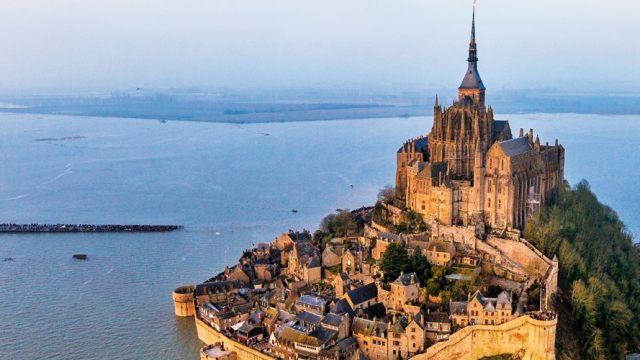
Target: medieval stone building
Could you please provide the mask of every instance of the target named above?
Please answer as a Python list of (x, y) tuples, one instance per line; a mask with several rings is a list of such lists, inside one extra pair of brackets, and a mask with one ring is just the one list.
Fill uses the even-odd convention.
[(527, 218), (543, 204), (553, 201), (563, 180), (564, 158), (564, 149), (556, 140), (554, 145), (542, 144), (532, 129), (525, 134), (521, 129), (518, 138), (513, 138), (508, 121), (494, 119), (493, 108), (485, 106), (485, 88), (477, 68), (477, 51), (474, 16), (469, 47), (468, 68), (458, 90), (458, 99), (449, 107), (440, 106), (436, 95), (433, 125), (430, 134), (406, 141), (397, 153), (396, 192), (398, 197), (404, 200), (407, 207), (430, 219), (436, 219), (443, 225), (467, 225), (482, 222), (496, 229), (522, 228)]

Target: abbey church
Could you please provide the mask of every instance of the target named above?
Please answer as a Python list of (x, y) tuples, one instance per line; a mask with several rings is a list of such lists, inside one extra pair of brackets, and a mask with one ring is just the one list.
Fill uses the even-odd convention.
[(483, 223), (494, 229), (523, 228), (527, 218), (543, 205), (554, 201), (558, 194), (558, 188), (563, 183), (564, 167), (564, 148), (556, 140), (554, 144), (542, 143), (532, 130), (525, 133), (522, 128), (514, 139), (508, 121), (495, 119), (492, 106), (485, 106), (485, 87), (479, 74), (474, 14), (469, 48), (468, 67), (458, 91), (458, 99), (449, 107), (440, 106), (436, 95), (432, 129), (428, 135), (409, 140), (397, 151), (396, 195), (405, 201), (406, 207), (421, 214), (427, 219), (433, 219), (444, 225), (471, 225)]

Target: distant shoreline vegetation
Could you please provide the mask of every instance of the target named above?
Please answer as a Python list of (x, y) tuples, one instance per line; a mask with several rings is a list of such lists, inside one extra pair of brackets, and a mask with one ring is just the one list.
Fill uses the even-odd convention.
[[(14, 113), (64, 115), (193, 121), (228, 123), (255, 123), (334, 120), (423, 116), (432, 115), (432, 96), (419, 96), (415, 94), (376, 95), (353, 94), (338, 100), (339, 94), (291, 94), (279, 96), (271, 94), (244, 95), (202, 94), (119, 93), (106, 96), (52, 96), (0, 98), (0, 100), (16, 105), (9, 107), (0, 107), (0, 112)], [(640, 95), (580, 95), (517, 91), (493, 96), (489, 100), (492, 105), (500, 108), (506, 113), (576, 113), (576, 108), (582, 114), (598, 114), (607, 115), (640, 114)]]

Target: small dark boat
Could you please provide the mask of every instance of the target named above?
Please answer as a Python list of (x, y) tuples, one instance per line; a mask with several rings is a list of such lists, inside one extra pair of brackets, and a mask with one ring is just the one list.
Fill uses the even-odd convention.
[(352, 188), (353, 190), (354, 186), (353, 183), (352, 185), (351, 183), (350, 188)]
[(292, 209), (291, 212), (294, 213), (298, 213), (298, 210), (296, 209)]
[(74, 254), (72, 257), (73, 259), (78, 260), (87, 260), (88, 256), (85, 254)]
[(3, 262), (13, 261), (15, 259), (11, 257), (6, 257), (8, 258), (5, 258), (4, 257)]

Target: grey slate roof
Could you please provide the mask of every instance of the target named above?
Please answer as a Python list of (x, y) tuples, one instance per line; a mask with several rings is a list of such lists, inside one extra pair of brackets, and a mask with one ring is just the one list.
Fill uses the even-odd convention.
[(334, 308), (332, 310), (331, 308), (331, 313), (338, 314), (348, 314), (351, 319), (355, 314), (354, 310), (350, 307), (347, 301), (343, 298), (343, 299), (338, 300)]
[(406, 286), (418, 283), (418, 279), (416, 273), (414, 272), (410, 272), (412, 273), (402, 274), (393, 282), (399, 285)]
[(477, 69), (477, 62), (469, 62), (468, 68), (466, 73), (459, 88), (462, 89), (476, 89), (485, 90), (485, 87), (483, 83), (479, 73)]
[(333, 313), (329, 313), (322, 319), (322, 323), (337, 327), (338, 326), (340, 325), (342, 321), (342, 317), (339, 315)]
[(450, 313), (453, 314), (457, 314), (462, 315), (467, 313), (467, 308), (468, 302), (464, 301), (460, 302), (452, 301), (450, 304)]
[(297, 319), (308, 324), (317, 325), (319, 325), (322, 319), (322, 316), (312, 313), (305, 311), (299, 312), (296, 316)]
[(242, 283), (237, 280), (222, 280), (224, 281), (207, 282), (197, 285), (194, 291), (194, 295), (197, 296), (203, 295), (211, 293), (216, 293), (238, 289), (242, 287)]
[(320, 297), (306, 294), (301, 296), (297, 299), (297, 303), (303, 304), (314, 307), (322, 307), (326, 305), (326, 300)]
[(378, 294), (378, 290), (375, 283), (370, 283), (370, 284), (362, 286), (356, 289), (348, 291), (347, 295), (353, 304), (356, 305), (372, 299), (376, 298)]
[(527, 137), (520, 137), (504, 141), (498, 143), (502, 150), (508, 157), (512, 157), (529, 151), (532, 149), (531, 145), (527, 142)]

